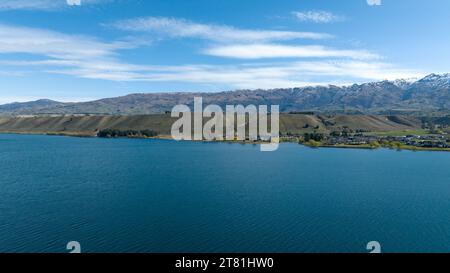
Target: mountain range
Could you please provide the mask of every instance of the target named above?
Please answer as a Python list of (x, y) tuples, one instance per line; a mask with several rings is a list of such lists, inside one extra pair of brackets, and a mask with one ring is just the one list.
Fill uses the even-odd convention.
[(344, 86), (333, 86), (335, 85), (294, 88), (242, 90), (212, 93), (199, 92), (153, 93), (140, 93), (119, 97), (102, 99), (94, 101), (73, 103), (65, 103), (45, 99), (29, 102), (0, 105), (0, 115), (25, 115), (58, 114), (127, 115), (154, 114), (169, 111), (177, 104), (184, 104), (192, 106), (194, 97), (202, 97), (204, 105), (211, 104), (216, 104), (221, 106), (242, 104), (243, 105), (280, 105), (280, 112), (300, 112), (311, 111), (321, 113), (378, 114), (411, 114), (450, 113), (450, 73), (448, 74), (432, 74), (417, 80), (406, 80), (384, 81)]

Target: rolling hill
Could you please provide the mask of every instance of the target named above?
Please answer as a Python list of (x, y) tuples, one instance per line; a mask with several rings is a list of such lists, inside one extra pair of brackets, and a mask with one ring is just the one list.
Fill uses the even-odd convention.
[[(159, 114), (157, 115), (144, 115), (122, 116), (117, 115), (99, 116), (46, 116), (24, 117), (0, 117), (0, 132), (20, 133), (55, 134), (93, 136), (100, 130), (107, 129), (132, 130), (152, 130), (157, 132), (161, 135), (170, 135), (171, 127), (176, 118), (172, 118), (167, 114)], [(301, 134), (314, 131), (328, 133), (335, 131), (340, 131), (344, 128), (348, 128), (354, 131), (360, 130), (374, 132), (404, 131), (421, 129), (422, 122), (419, 118), (404, 116), (386, 116), (364, 115), (315, 115), (293, 114), (281, 114), (280, 119), (280, 134)]]

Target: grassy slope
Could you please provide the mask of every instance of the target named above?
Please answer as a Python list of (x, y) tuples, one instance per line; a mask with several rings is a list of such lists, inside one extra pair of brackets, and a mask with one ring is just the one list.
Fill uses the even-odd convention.
[[(31, 133), (44, 133), (78, 135), (95, 135), (97, 130), (109, 128), (123, 130), (130, 129), (139, 130), (150, 129), (156, 131), (162, 135), (169, 135), (172, 125), (176, 118), (172, 118), (168, 115), (140, 115), (136, 116), (69, 116), (47, 117), (0, 117), (0, 132)], [(280, 129), (281, 133), (289, 133), (300, 134), (316, 130), (320, 132), (329, 132), (342, 129), (344, 126), (354, 130), (361, 129), (374, 132), (407, 131), (419, 130), (421, 126), (421, 122), (412, 117), (410, 118), (401, 117), (400, 121), (383, 116), (325, 116), (282, 114), (280, 118)]]

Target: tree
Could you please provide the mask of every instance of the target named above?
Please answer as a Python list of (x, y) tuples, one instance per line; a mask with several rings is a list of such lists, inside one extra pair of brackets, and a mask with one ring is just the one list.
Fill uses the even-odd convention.
[(98, 137), (105, 138), (129, 137), (154, 137), (158, 135), (158, 133), (154, 131), (150, 130), (130, 130), (132, 129), (126, 130), (111, 129), (107, 128), (109, 129), (104, 129), (99, 131), (97, 134)]

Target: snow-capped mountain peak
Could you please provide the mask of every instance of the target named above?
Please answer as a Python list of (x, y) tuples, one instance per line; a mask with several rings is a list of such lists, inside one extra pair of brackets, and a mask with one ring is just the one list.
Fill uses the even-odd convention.
[(402, 89), (406, 89), (410, 87), (413, 84), (418, 81), (418, 78), (408, 78), (404, 79), (399, 79), (392, 81), (393, 84)]
[(425, 84), (434, 87), (441, 87), (450, 85), (450, 73), (442, 74), (433, 74), (435, 73), (431, 74), (418, 81), (418, 83)]

